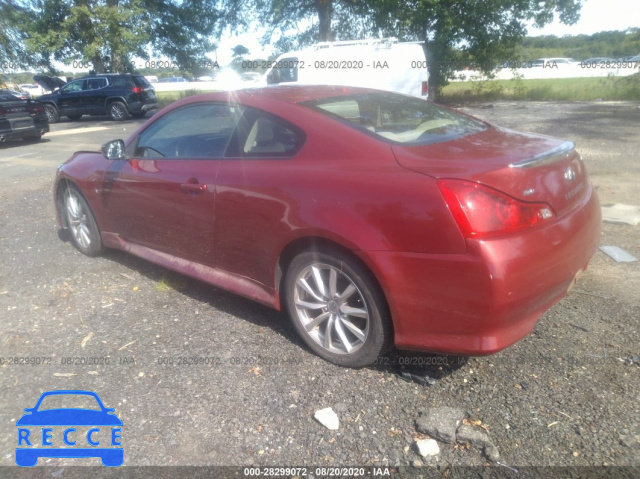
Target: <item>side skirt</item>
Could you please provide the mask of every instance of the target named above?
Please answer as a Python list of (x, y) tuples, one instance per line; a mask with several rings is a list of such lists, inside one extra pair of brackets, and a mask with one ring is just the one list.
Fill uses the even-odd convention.
[(278, 295), (274, 289), (248, 278), (223, 270), (207, 266), (180, 258), (137, 244), (126, 241), (116, 234), (103, 232), (101, 234), (104, 246), (112, 248), (122, 250), (156, 264), (197, 279), (253, 300), (280, 311), (281, 307)]

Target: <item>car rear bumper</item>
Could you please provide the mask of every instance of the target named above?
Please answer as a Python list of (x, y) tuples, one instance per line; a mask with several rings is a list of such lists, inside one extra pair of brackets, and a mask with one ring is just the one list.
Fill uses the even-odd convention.
[(31, 128), (8, 129), (0, 129), (0, 142), (11, 140), (17, 140), (21, 138), (26, 138), (43, 135), (49, 131), (49, 124), (41, 125), (37, 124)]
[(144, 112), (152, 110), (157, 109), (158, 106), (157, 103), (150, 103), (142, 105), (142, 106), (140, 110), (141, 112), (144, 111)]
[(17, 465), (24, 467), (29, 467), (34, 466), (37, 462), (38, 458), (86, 458), (99, 457), (105, 466), (117, 467), (123, 464), (124, 460), (124, 453), (122, 448), (21, 448), (15, 449), (15, 461)]
[(367, 252), (368, 259), (373, 262), (388, 300), (394, 323), (395, 343), (398, 348), (467, 355), (482, 355), (495, 353), (511, 345), (531, 332), (541, 315), (565, 296), (579, 274), (585, 269), (599, 242), (601, 227), (601, 216), (598, 198), (591, 186), (582, 203), (549, 225), (526, 233), (484, 240), (467, 240), (467, 254), (459, 255), (437, 255), (382, 252)]

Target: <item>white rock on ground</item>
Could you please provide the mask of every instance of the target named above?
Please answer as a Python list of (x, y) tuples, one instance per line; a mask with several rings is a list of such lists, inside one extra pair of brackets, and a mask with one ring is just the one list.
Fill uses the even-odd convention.
[(433, 439), (422, 439), (415, 442), (418, 452), (422, 457), (426, 457), (438, 455), (440, 451), (437, 441)]
[(321, 424), (330, 430), (337, 430), (339, 427), (339, 419), (337, 415), (330, 406), (324, 409), (319, 410), (314, 413), (314, 418)]

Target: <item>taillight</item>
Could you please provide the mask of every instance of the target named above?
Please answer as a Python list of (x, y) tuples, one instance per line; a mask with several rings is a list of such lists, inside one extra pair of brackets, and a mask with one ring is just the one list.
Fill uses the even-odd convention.
[(421, 87), (421, 95), (423, 95), (423, 96), (428, 94), (428, 83), (427, 81), (423, 81)]
[(145, 89), (141, 87), (137, 87), (137, 86), (133, 88), (133, 92), (137, 94), (142, 93), (144, 90)]
[(529, 203), (518, 200), (499, 191), (480, 184), (461, 180), (448, 180), (438, 180), (438, 186), (449, 208), (464, 236), (470, 238), (483, 238), (510, 234), (536, 226), (554, 217), (554, 213), (550, 206), (544, 203)]
[(33, 116), (37, 115), (39, 113), (45, 113), (44, 107), (40, 104), (36, 105), (34, 105), (33, 104), (28, 106), (28, 112)]

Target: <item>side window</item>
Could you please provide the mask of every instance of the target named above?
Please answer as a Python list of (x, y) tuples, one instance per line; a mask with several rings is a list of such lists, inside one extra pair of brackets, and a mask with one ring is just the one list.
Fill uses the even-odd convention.
[(95, 90), (103, 88), (107, 86), (107, 80), (104, 78), (92, 78), (87, 80), (87, 90)]
[(303, 132), (286, 121), (262, 111), (251, 108), (247, 108), (243, 117), (239, 124), (233, 139), (227, 152), (227, 157), (257, 158), (289, 158), (295, 156), (305, 142), (305, 136)]
[(82, 91), (86, 89), (86, 80), (76, 80), (66, 85), (61, 88), (61, 91), (66, 93)]
[(297, 57), (289, 57), (278, 60), (276, 64), (269, 73), (267, 77), (267, 84), (276, 84), (284, 82), (298, 82), (298, 64), (299, 62)]
[(175, 159), (191, 159), (222, 158), (242, 112), (239, 106), (216, 103), (198, 103), (184, 106), (168, 113), (153, 123), (141, 133), (137, 141), (132, 143), (135, 147), (131, 153), (126, 156)]

